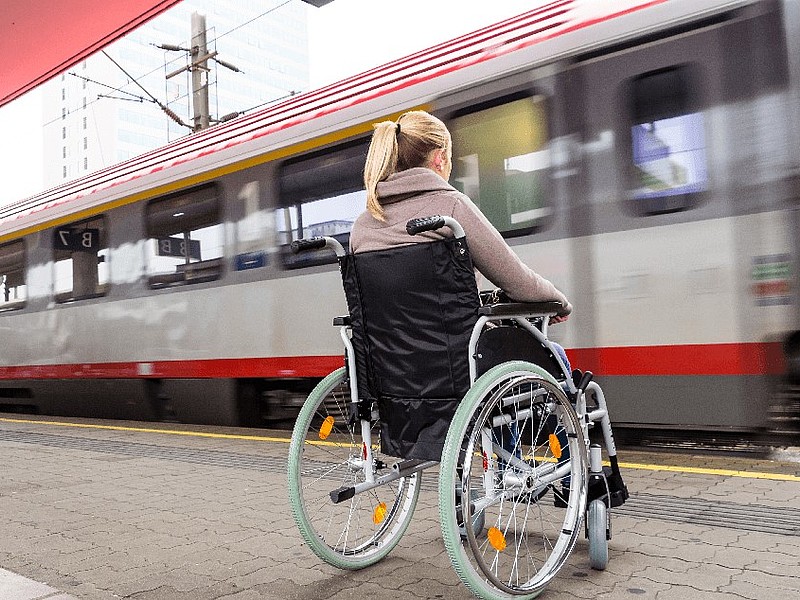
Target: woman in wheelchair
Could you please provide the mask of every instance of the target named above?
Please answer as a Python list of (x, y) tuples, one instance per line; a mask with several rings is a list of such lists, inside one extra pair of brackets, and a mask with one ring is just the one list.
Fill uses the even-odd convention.
[[(451, 216), (461, 224), (468, 240), (473, 263), (480, 273), (517, 302), (556, 301), (562, 306), (561, 312), (550, 319), (551, 323), (565, 321), (572, 308), (566, 297), (550, 282), (526, 266), (505, 242), (500, 234), (471, 200), (448, 183), (452, 167), (452, 145), (450, 133), (442, 121), (422, 110), (404, 113), (396, 122), (387, 121), (376, 124), (365, 165), (364, 178), (367, 195), (367, 209), (355, 222), (351, 231), (350, 248), (354, 254), (413, 243), (406, 230), (406, 225), (411, 219), (433, 215)], [(423, 241), (440, 239), (452, 234), (442, 231), (427, 231), (418, 236)]]
[[(583, 530), (588, 538), (590, 566), (605, 569), (611, 530), (608, 510), (628, 498), (619, 471), (605, 397), (590, 373), (572, 372), (563, 349), (547, 338), (548, 325), (565, 321), (572, 308), (565, 296), (548, 281), (523, 264), (472, 201), (447, 183), (451, 168), (451, 138), (443, 123), (428, 113), (415, 111), (376, 125), (365, 168), (367, 209), (352, 226), (349, 253), (333, 238), (297, 240), (292, 250), (333, 249), (338, 256), (349, 314), (335, 319), (345, 350), (344, 366), (324, 378), (310, 394), (298, 416), (289, 449), (288, 486), (293, 515), (305, 541), (318, 557), (343, 569), (361, 569), (383, 559), (399, 542), (416, 507), (423, 470), (438, 468), (439, 517), (444, 542), (455, 571), (472, 592), (484, 599), (531, 599), (540, 593), (564, 565)], [(482, 306), (476, 282), (476, 269), (514, 301), (497, 292)], [(602, 446), (589, 443), (589, 429), (598, 423), (610, 466), (602, 465)]]
[[(441, 120), (424, 111), (411, 111), (400, 116), (396, 122), (386, 121), (376, 124), (366, 160), (364, 178), (367, 195), (366, 210), (353, 224), (350, 239), (350, 250), (356, 254), (440, 239), (452, 234), (447, 230), (436, 230), (422, 233), (411, 240), (405, 226), (411, 219), (433, 215), (447, 215), (455, 219), (463, 227), (475, 269), (499, 289), (483, 296), (489, 301), (535, 302), (552, 301), (560, 305), (562, 310), (549, 318), (550, 324), (566, 321), (572, 308), (565, 295), (550, 282), (524, 264), (505, 242), (501, 235), (471, 200), (448, 183), (452, 168), (452, 140), (448, 129)], [(506, 449), (518, 453), (514, 423), (503, 438)], [(572, 372), (569, 360), (562, 346), (551, 341), (568, 374)], [(514, 352), (513, 344), (508, 344), (512, 355), (519, 357), (519, 351)], [(566, 448), (566, 440), (561, 441)]]

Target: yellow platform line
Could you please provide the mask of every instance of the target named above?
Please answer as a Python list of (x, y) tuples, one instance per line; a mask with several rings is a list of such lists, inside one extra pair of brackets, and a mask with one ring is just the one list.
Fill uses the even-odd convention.
[(0, 418), (0, 422), (24, 424), (34, 424), (78, 428), (145, 433), (150, 433), (219, 439), (245, 440), (271, 442), (290, 442), (290, 438), (248, 435), (202, 432), (190, 430), (177, 430), (109, 425), (90, 424), (80, 423), (37, 420), (26, 419)]
[[(189, 430), (178, 430), (79, 423), (7, 418), (0, 418), (0, 422), (24, 424), (45, 425), (65, 427), (145, 433), (149, 433), (218, 439), (241, 440), (267, 442), (290, 443), (291, 439), (287, 437), (280, 437), (219, 433), (202, 432)], [(619, 467), (627, 469), (638, 470), (659, 471), (751, 479), (800, 482), (800, 475), (786, 474), (683, 466), (620, 462)], [(314, 445), (341, 445), (335, 442), (313, 441)]]
[(673, 472), (730, 477), (734, 477), (750, 479), (756, 479), (800, 482), (800, 476), (789, 474), (759, 472), (725, 469), (695, 467), (667, 465), (646, 464), (619, 462), (620, 468)]

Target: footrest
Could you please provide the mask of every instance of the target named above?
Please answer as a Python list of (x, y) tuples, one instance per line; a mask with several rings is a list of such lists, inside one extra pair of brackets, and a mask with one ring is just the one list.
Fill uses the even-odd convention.
[(347, 486), (345, 487), (341, 487), (337, 489), (330, 492), (330, 498), (335, 505), (351, 498), (355, 495), (355, 488), (351, 486)]
[(613, 508), (622, 505), (628, 499), (629, 495), (627, 488), (623, 482), (620, 474), (610, 467), (604, 466), (602, 474), (594, 474), (590, 473), (588, 488), (588, 496), (587, 503), (599, 498), (604, 500), (606, 505)]
[(617, 490), (612, 492), (610, 498), (611, 503), (611, 507), (615, 507), (620, 506), (628, 499), (629, 495), (627, 488), (623, 485), (622, 490)]
[[(622, 505), (629, 498), (629, 493), (627, 488), (622, 479), (619, 469), (612, 466), (611, 473), (607, 476), (610, 499), (610, 507), (616, 507)], [(613, 465), (616, 466), (616, 460)]]

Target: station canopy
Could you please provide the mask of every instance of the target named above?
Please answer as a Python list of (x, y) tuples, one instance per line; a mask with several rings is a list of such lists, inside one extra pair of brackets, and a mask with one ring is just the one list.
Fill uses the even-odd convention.
[(127, 0), (121, 1), (93, 0), (0, 0), (0, 56), (4, 57), (0, 65), (0, 107), (69, 68), (179, 2), (181, 0)]

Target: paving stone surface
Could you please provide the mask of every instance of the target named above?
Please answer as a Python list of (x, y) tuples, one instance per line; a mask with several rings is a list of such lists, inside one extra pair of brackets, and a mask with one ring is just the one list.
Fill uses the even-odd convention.
[[(0, 484), (0, 600), (101, 600), (124, 598), (133, 600), (380, 599), (459, 599), (471, 597), (450, 565), (440, 534), (434, 476), (430, 473), (410, 528), (393, 553), (375, 567), (345, 573), (319, 561), (303, 543), (293, 521), (286, 494), (285, 463), (288, 444), (271, 438), (288, 437), (287, 432), (205, 429), (205, 433), (240, 437), (201, 437), (125, 429), (79, 428), (45, 419), (0, 418), (0, 452), (3, 468)], [(609, 566), (603, 573), (589, 569), (587, 542), (580, 540), (568, 563), (540, 599), (654, 600), (797, 600), (800, 596), (800, 462), (740, 457), (620, 451), (631, 501), (614, 513)], [(193, 427), (119, 423), (142, 429), (161, 427), (191, 432)]]

